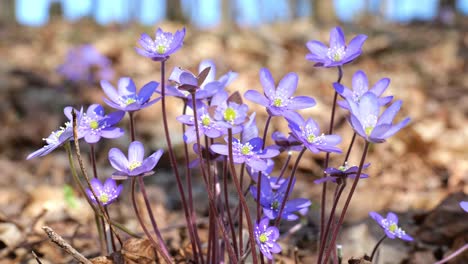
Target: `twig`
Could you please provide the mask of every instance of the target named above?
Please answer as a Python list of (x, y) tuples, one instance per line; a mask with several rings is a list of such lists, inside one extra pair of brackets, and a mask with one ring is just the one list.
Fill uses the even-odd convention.
[(33, 256), (38, 264), (42, 264), (41, 260), (40, 259), (34, 251), (32, 250), (31, 252)]
[(89, 264), (93, 263), (90, 261), (75, 249), (51, 228), (47, 226), (41, 227), (51, 240), (53, 242), (73, 257), (73, 258), (81, 263)]

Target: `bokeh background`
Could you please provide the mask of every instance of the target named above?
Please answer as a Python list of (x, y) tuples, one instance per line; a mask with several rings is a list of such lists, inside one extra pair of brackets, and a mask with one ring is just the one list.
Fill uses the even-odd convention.
[[(313, 39), (328, 43), (328, 30), (337, 25), (343, 26), (348, 41), (357, 34), (368, 34), (362, 57), (344, 68), (343, 84), (350, 86), (352, 74), (360, 69), (366, 72), (372, 84), (385, 76), (393, 80), (387, 92), (404, 101), (397, 120), (410, 115), (412, 123), (384, 144), (373, 145), (370, 154), (370, 179), (361, 182), (354, 197), (339, 241), (343, 246), (346, 259), (369, 253), (382, 231), (368, 217), (368, 211), (395, 211), (401, 216), (401, 225), (418, 240), (412, 244), (388, 240), (382, 248), (378, 263), (432, 263), (468, 241), (468, 216), (459, 209), (457, 202), (468, 198), (468, 0), (256, 0), (20, 0), (0, 0), (0, 263), (34, 263), (30, 253), (33, 249), (45, 263), (67, 263), (71, 258), (45, 240), (40, 225), (50, 225), (88, 256), (97, 256), (91, 212), (85, 206), (71, 207), (65, 196), (83, 202), (78, 193), (71, 192), (62, 186), (72, 183), (65, 153), (60, 149), (43, 158), (25, 161), (27, 154), (41, 147), (43, 138), (65, 121), (62, 111), (67, 104), (77, 107), (94, 103), (103, 104), (99, 80), (108, 79), (114, 83), (122, 76), (131, 76), (139, 87), (149, 81), (159, 81), (159, 64), (137, 55), (134, 49), (141, 33), (153, 34), (158, 26), (169, 32), (186, 26), (187, 32), (184, 47), (168, 60), (168, 71), (177, 66), (195, 70), (202, 59), (213, 59), (217, 65), (218, 76), (232, 70), (240, 74), (227, 90), (244, 92), (250, 89), (261, 89), (257, 74), (262, 67), (268, 67), (276, 80), (293, 70), (300, 77), (298, 93), (315, 97), (318, 106), (300, 113), (314, 118), (324, 127), (328, 123), (333, 95), (332, 84), (337, 78), (336, 69), (314, 68), (312, 62), (305, 60), (306, 42)], [(279, 259), (287, 263), (292, 261), (295, 246), (302, 263), (313, 263), (316, 253), (320, 188), (312, 181), (321, 176), (323, 156), (308, 153), (302, 161), (294, 196), (309, 197), (313, 202), (309, 215), (300, 221), (295, 230), (282, 239), (284, 251)], [(187, 242), (177, 231), (181, 223), (181, 207), (168, 160), (164, 155), (156, 176), (147, 179), (153, 201), (172, 248), (183, 248)], [(165, 147), (160, 110), (159, 104), (136, 115), (139, 138), (146, 143), (147, 152)], [(106, 159), (110, 147), (126, 148), (129, 140), (127, 135), (118, 140), (101, 142), (98, 146), (99, 174), (105, 177), (113, 172)], [(122, 198), (119, 207), (111, 208), (111, 213), (130, 228), (139, 229), (128, 199)], [(182, 131), (175, 119), (183, 110), (178, 100), (169, 100), (171, 131), (177, 149), (182, 147)], [(337, 113), (337, 131), (343, 138), (342, 148), (346, 147), (352, 135), (344, 110)], [(199, 185), (195, 191), (199, 216), (206, 216), (206, 195)], [(257, 111), (259, 128), (267, 115), (261, 108), (249, 103), (252, 111)], [(274, 129), (288, 133), (286, 122), (274, 122)], [(350, 162), (358, 163), (361, 140)], [(468, 263), (467, 254), (452, 263)], [(332, 154), (332, 164), (339, 164), (342, 158)], [(123, 119), (122, 127), (127, 127), (129, 120)]]

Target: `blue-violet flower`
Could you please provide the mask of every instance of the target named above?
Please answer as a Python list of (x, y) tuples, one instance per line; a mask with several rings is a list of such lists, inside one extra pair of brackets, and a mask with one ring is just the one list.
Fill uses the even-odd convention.
[(137, 53), (145, 57), (150, 58), (155, 61), (164, 61), (168, 59), (170, 55), (174, 53), (182, 47), (185, 34), (185, 28), (173, 34), (169, 32), (165, 32), (160, 28), (158, 28), (155, 34), (155, 39), (153, 40), (148, 34), (144, 33), (142, 34), (140, 39), (138, 42), (142, 48), (136, 47), (135, 49)]
[(270, 260), (274, 259), (272, 253), (276, 254), (281, 252), (281, 247), (276, 241), (279, 237), (279, 231), (277, 227), (273, 226), (269, 226), (269, 219), (265, 217), (265, 218), (261, 219), (259, 223), (255, 227), (254, 233), (256, 240), (258, 246), (263, 255)]
[[(116, 181), (111, 178), (107, 178), (103, 185), (100, 180), (96, 178), (90, 179), (91, 186), (95, 193), (100, 203), (104, 206), (110, 204), (116, 200), (119, 196), (123, 188), (123, 185), (118, 185), (117, 187)], [(90, 189), (86, 187), (86, 192), (88, 197), (95, 203), (96, 203), (95, 197)]]
[(384, 230), (387, 237), (391, 239), (399, 238), (403, 240), (410, 241), (414, 240), (411, 236), (407, 235), (405, 231), (401, 229), (398, 225), (398, 219), (397, 215), (391, 212), (388, 213), (386, 218), (384, 218), (379, 214), (375, 212), (370, 212), (369, 214)]
[(161, 149), (155, 152), (151, 155), (145, 159), (144, 156), (144, 147), (142, 143), (138, 141), (134, 141), (129, 145), (128, 152), (128, 160), (125, 156), (120, 149), (112, 148), (109, 152), (109, 160), (112, 167), (118, 171), (113, 174), (116, 176), (139, 176), (147, 173), (152, 171), (158, 162), (164, 151)]

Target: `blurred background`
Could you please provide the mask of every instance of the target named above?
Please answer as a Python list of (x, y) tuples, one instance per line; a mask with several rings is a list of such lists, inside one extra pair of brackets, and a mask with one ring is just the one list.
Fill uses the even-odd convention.
[[(139, 87), (152, 80), (159, 81), (159, 64), (138, 55), (134, 50), (141, 33), (152, 35), (158, 27), (171, 32), (186, 26), (187, 32), (183, 48), (171, 57), (167, 64), (169, 73), (175, 65), (196, 71), (201, 60), (213, 59), (217, 65), (217, 77), (231, 70), (240, 74), (227, 90), (244, 92), (250, 89), (262, 90), (257, 74), (262, 67), (268, 67), (277, 81), (290, 71), (298, 72), (300, 80), (297, 93), (314, 97), (318, 106), (301, 112), (305, 117), (312, 117), (325, 127), (328, 123), (334, 91), (331, 84), (337, 79), (336, 69), (314, 68), (312, 62), (305, 60), (307, 40), (318, 40), (328, 44), (330, 28), (341, 25), (348, 41), (357, 34), (369, 35), (359, 60), (344, 67), (343, 85), (350, 87), (352, 74), (361, 69), (367, 73), (371, 85), (385, 77), (392, 79), (387, 94), (403, 100), (403, 108), (396, 120), (411, 116), (412, 124), (385, 143), (373, 146), (369, 157), (371, 178), (361, 182), (348, 213), (345, 227), (340, 238), (346, 257), (357, 257), (369, 252), (382, 232), (368, 217), (369, 210), (385, 213), (391, 209), (401, 216), (401, 225), (419, 242), (411, 244), (388, 240), (382, 248), (379, 263), (431, 263), (468, 241), (468, 221), (456, 202), (468, 199), (468, 0), (255, 0), (0, 0), (0, 225), (13, 222), (27, 227), (47, 203), (49, 212), (40, 219), (66, 236), (76, 235), (82, 242), (77, 248), (92, 255), (95, 241), (89, 239), (91, 214), (70, 207), (63, 198), (71, 193), (63, 189), (63, 183), (71, 183), (66, 155), (61, 149), (41, 158), (25, 161), (27, 155), (42, 146), (44, 138), (64, 122), (63, 107), (72, 105), (78, 108), (94, 103), (104, 104), (99, 81), (104, 78), (114, 83), (122, 76), (131, 76)], [(298, 231), (284, 238), (283, 262), (291, 261), (294, 246), (298, 246), (301, 262), (310, 263), (315, 258), (320, 190), (312, 181), (322, 175), (323, 156), (307, 153), (302, 161), (294, 195), (311, 199), (313, 204), (309, 215), (300, 222)], [(39, 241), (44, 238), (40, 230), (26, 234), (20, 229), (8, 237), (0, 227), (0, 257), (15, 263), (31, 259), (30, 250), (9, 250), (16, 245), (22, 245), (19, 249), (35, 249), (44, 261), (62, 259), (66, 262), (67, 256), (53, 246)], [(149, 178), (152, 197), (161, 219), (160, 226), (167, 227), (179, 222), (181, 207), (168, 160), (164, 155), (156, 176)], [(160, 105), (137, 113), (138, 138), (146, 143), (147, 152), (165, 147), (161, 126)], [(117, 146), (124, 149), (130, 138), (126, 135), (118, 140), (100, 142), (97, 147), (100, 175), (106, 176), (112, 173), (106, 158), (109, 148)], [(177, 148), (182, 148), (182, 131), (175, 119), (183, 111), (180, 101), (169, 99), (172, 138)], [(122, 199), (122, 209), (111, 208), (111, 212), (130, 228), (138, 228), (127, 199)], [(343, 137), (341, 148), (345, 149), (353, 134), (346, 120), (346, 111), (338, 110), (337, 115), (337, 133)], [(251, 110), (257, 112), (257, 124), (262, 128), (266, 115), (263, 109), (248, 102)], [(185, 241), (176, 233), (168, 231), (172, 248), (177, 248)], [(194, 193), (199, 204), (206, 204), (205, 192), (198, 186)], [(278, 119), (273, 128), (288, 133), (287, 124)], [(362, 142), (358, 142), (351, 163), (358, 163)], [(332, 164), (338, 165), (343, 157), (332, 154)], [(200, 206), (198, 214), (206, 215), (207, 209)], [(121, 126), (127, 128), (129, 121), (125, 118)]]

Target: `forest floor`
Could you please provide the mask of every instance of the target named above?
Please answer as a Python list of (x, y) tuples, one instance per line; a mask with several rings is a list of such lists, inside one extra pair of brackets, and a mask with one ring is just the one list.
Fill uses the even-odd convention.
[[(416, 242), (386, 241), (380, 250), (379, 263), (431, 263), (468, 242), (468, 216), (458, 206), (459, 201), (468, 199), (468, 37), (465, 26), (447, 27), (431, 24), (393, 25), (386, 24), (362, 25), (344, 25), (346, 35), (368, 34), (362, 55), (357, 61), (345, 66), (343, 82), (349, 88), (352, 75), (359, 69), (366, 71), (371, 84), (384, 77), (392, 79), (387, 93), (404, 102), (397, 120), (410, 115), (412, 123), (385, 143), (372, 146), (368, 161), (372, 164), (367, 172), (371, 177), (359, 183), (338, 242), (343, 245), (345, 260), (368, 254), (383, 232), (368, 216), (369, 211), (385, 213), (392, 210), (400, 216), (400, 225), (415, 238)], [(36, 263), (30, 251), (35, 251), (43, 263), (69, 263), (72, 257), (50, 242), (41, 227), (46, 225), (51, 227), (81, 253), (90, 259), (100, 254), (92, 212), (77, 192), (74, 207), (64, 197), (64, 184), (72, 184), (66, 153), (59, 149), (44, 157), (26, 161), (26, 155), (41, 147), (42, 139), (65, 120), (61, 110), (68, 105), (78, 106), (102, 102), (103, 93), (98, 83), (66, 83), (55, 70), (64, 60), (68, 49), (88, 42), (111, 59), (117, 77), (131, 76), (139, 87), (151, 80), (159, 81), (159, 64), (135, 54), (134, 48), (141, 32), (152, 34), (154, 28), (133, 25), (102, 27), (88, 21), (74, 22), (53, 21), (43, 28), (0, 27), (0, 263)], [(318, 28), (304, 21), (263, 26), (253, 29), (237, 28), (229, 31), (213, 30), (202, 31), (188, 26), (184, 47), (168, 60), (168, 69), (178, 66), (195, 70), (202, 59), (215, 59), (218, 75), (232, 70), (240, 74), (227, 90), (243, 92), (252, 89), (261, 90), (258, 74), (261, 67), (269, 68), (276, 80), (292, 71), (299, 73), (299, 87), (297, 93), (314, 97), (318, 105), (302, 114), (312, 117), (324, 127), (328, 122), (334, 91), (331, 84), (337, 79), (336, 69), (314, 68), (312, 62), (305, 60), (306, 42), (313, 39), (328, 42), (329, 28)], [(293, 264), (295, 249), (300, 263), (312, 263), (316, 256), (320, 192), (321, 188), (312, 181), (321, 176), (323, 155), (307, 153), (301, 163), (294, 195), (311, 199), (313, 203), (309, 214), (300, 221), (295, 232), (285, 235), (280, 241), (283, 251), (277, 260)], [(187, 242), (183, 229), (181, 206), (168, 158), (165, 154), (156, 175), (147, 180), (158, 223), (173, 252), (182, 260)], [(138, 137), (153, 151), (165, 146), (159, 105), (137, 113)], [(132, 230), (141, 233), (134, 215), (127, 186), (118, 206), (110, 206), (111, 216)], [(98, 156), (99, 175), (110, 175), (112, 170), (107, 161), (107, 151), (116, 145), (122, 149), (128, 145), (128, 135), (122, 139), (98, 143)], [(183, 110), (177, 100), (169, 99), (170, 130), (177, 149), (182, 148), (182, 131), (175, 119)], [(206, 227), (207, 203), (200, 179), (194, 192), (201, 228)], [(350, 141), (352, 133), (344, 111), (338, 110), (336, 132), (343, 137), (342, 149)], [(135, 263), (145, 263), (137, 256), (146, 254), (140, 246), (129, 245), (126, 253), (136, 258)], [(257, 111), (258, 125), (266, 120), (266, 112), (250, 103), (251, 110)], [(352, 163), (358, 162), (363, 142), (358, 140), (357, 149), (350, 158)], [(287, 122), (278, 121), (273, 124), (274, 129), (288, 133)], [(182, 28), (179, 24), (161, 23), (161, 27), (168, 31)], [(467, 253), (452, 263), (468, 263)], [(332, 164), (339, 164), (343, 156), (332, 155)], [(128, 125), (128, 119), (124, 119), (124, 126)]]

